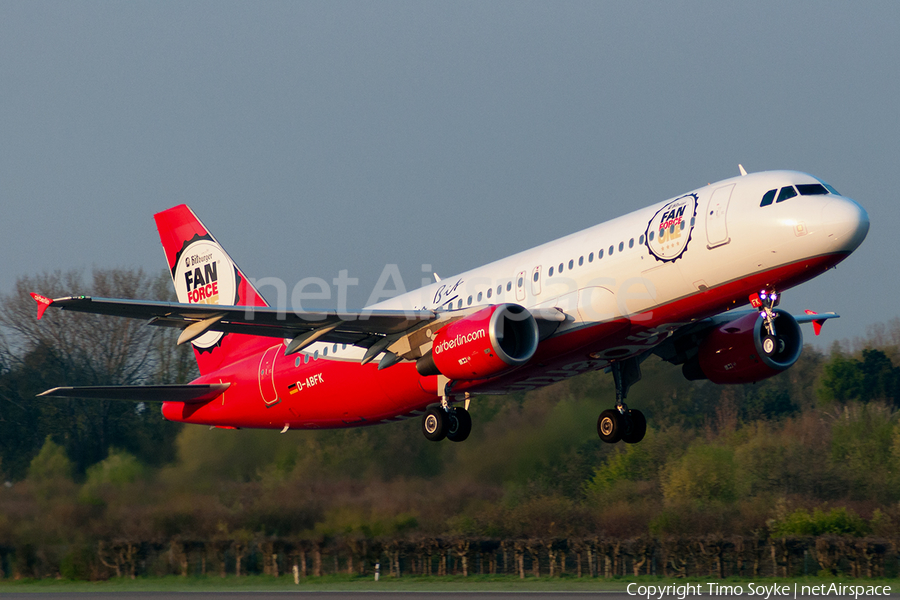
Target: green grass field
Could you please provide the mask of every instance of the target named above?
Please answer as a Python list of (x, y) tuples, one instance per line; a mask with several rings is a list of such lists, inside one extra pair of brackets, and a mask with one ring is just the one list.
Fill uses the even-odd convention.
[(580, 578), (570, 575), (552, 578), (547, 577), (519, 579), (515, 576), (487, 575), (436, 577), (412, 576), (397, 578), (384, 577), (376, 583), (372, 577), (327, 576), (302, 580), (299, 585), (294, 584), (292, 576), (288, 575), (275, 578), (268, 576), (252, 575), (241, 577), (180, 577), (138, 578), (134, 580), (123, 578), (91, 582), (50, 579), (9, 581), (0, 582), (0, 592), (85, 592), (152, 591), (171, 592), (232, 591), (431, 591), (625, 591), (629, 583), (658, 586), (667, 584), (682, 585), (686, 583), (700, 584), (704, 593), (708, 590), (707, 584), (738, 585), (752, 583), (766, 585), (776, 582), (780, 585), (819, 585), (834, 582), (850, 585), (889, 585), (895, 591), (900, 590), (900, 580), (854, 580), (850, 578), (817, 578), (813, 577), (782, 579), (761, 578), (756, 580), (731, 578), (725, 579), (698, 578), (676, 579), (647, 576), (608, 579)]

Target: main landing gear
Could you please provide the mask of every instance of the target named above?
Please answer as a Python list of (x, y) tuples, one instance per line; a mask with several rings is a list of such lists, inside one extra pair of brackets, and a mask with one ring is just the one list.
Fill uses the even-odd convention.
[(464, 441), (469, 436), (472, 426), (471, 416), (465, 408), (461, 407), (451, 408), (447, 411), (442, 407), (431, 407), (426, 411), (422, 421), (422, 427), (423, 433), (428, 440), (439, 441), (446, 438), (454, 442)]
[[(422, 423), (422, 430), (425, 437), (431, 441), (439, 441), (446, 438), (454, 442), (464, 441), (469, 436), (472, 426), (472, 419), (466, 408), (460, 407), (450, 407), (449, 396), (446, 392), (442, 398), (441, 405), (429, 407), (423, 416)], [(470, 396), (466, 392), (466, 407)], [(449, 382), (444, 390), (449, 391), (450, 387)]]
[(641, 411), (634, 409), (628, 409), (625, 400), (629, 387), (641, 378), (640, 365), (636, 356), (623, 361), (613, 362), (610, 366), (614, 379), (616, 391), (616, 407), (602, 412), (598, 419), (597, 428), (600, 439), (607, 443), (615, 443), (621, 440), (627, 443), (638, 443), (644, 438), (646, 431), (646, 419)]

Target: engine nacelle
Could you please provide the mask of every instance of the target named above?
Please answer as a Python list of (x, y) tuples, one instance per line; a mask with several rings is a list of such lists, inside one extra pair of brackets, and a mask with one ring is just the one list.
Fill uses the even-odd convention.
[(488, 307), (444, 327), (434, 334), (432, 352), (417, 361), (417, 369), (422, 376), (441, 374), (452, 380), (467, 380), (480, 379), (497, 375), (527, 362), (535, 354), (539, 339), (538, 328), (534, 318), (528, 310), (516, 304), (501, 304)]
[(749, 314), (719, 326), (711, 331), (701, 343), (697, 356), (685, 363), (682, 371), (689, 380), (707, 378), (717, 384), (735, 384), (756, 382), (773, 376), (793, 365), (801, 354), (803, 341), (800, 325), (789, 313), (775, 309), (775, 337), (769, 335), (763, 318), (757, 313)]

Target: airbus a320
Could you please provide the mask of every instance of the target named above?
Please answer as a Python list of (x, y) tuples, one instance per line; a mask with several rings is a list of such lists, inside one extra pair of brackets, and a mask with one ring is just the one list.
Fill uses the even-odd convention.
[(534, 248), (448, 278), (357, 311), (291, 311), (270, 307), (193, 211), (183, 204), (154, 215), (179, 303), (72, 296), (54, 299), (35, 293), (39, 319), (48, 308), (142, 319), (153, 325), (180, 328), (179, 343), (192, 343), (201, 376), (187, 385), (59, 387), (41, 395), (160, 402), (166, 420), (230, 428), (310, 429), (356, 427), (420, 417), (426, 439), (464, 441), (473, 427), (468, 407), (472, 396), (536, 389), (587, 371), (609, 369), (615, 381), (615, 404), (599, 414), (597, 429), (603, 442), (639, 443), (647, 428), (643, 413), (626, 405), (628, 389), (641, 378), (640, 363), (653, 354), (681, 367), (687, 379), (708, 379), (720, 385), (762, 381), (793, 366), (802, 352), (801, 323), (812, 323), (816, 334), (833, 313), (792, 315), (777, 307), (782, 293), (827, 271), (849, 256), (865, 239), (870, 223), (865, 209), (818, 178), (800, 172), (777, 171), (746, 174), (711, 184)]

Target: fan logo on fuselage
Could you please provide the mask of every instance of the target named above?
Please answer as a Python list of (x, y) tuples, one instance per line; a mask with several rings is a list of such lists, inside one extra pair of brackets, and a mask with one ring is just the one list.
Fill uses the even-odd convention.
[[(185, 247), (179, 256), (173, 274), (174, 283), (179, 302), (191, 304), (230, 305), (235, 304), (236, 286), (236, 274), (230, 260), (218, 244), (208, 239), (198, 239)], [(223, 336), (223, 332), (209, 331), (192, 341), (197, 348), (209, 348), (217, 344)]]
[(647, 247), (651, 254), (659, 261), (666, 262), (674, 261), (681, 257), (687, 248), (695, 223), (698, 198), (696, 194), (687, 194), (668, 203), (656, 213), (649, 223), (645, 233)]

